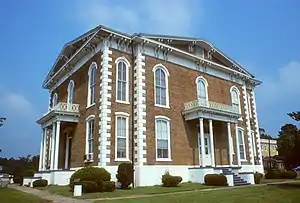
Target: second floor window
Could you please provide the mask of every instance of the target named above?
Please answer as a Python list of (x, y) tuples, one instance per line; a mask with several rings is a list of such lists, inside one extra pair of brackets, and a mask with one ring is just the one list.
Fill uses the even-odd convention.
[(87, 75), (89, 75), (88, 88), (88, 99), (87, 106), (93, 105), (95, 102), (95, 92), (96, 78), (96, 74), (97, 68), (96, 63), (92, 63), (92, 64), (89, 70), (89, 74)]
[(72, 79), (69, 83), (67, 93), (68, 91), (68, 96), (67, 100), (68, 98), (67, 102), (68, 104), (72, 104), (73, 103), (74, 95), (74, 82)]
[(117, 88), (116, 94), (117, 92), (116, 99), (117, 101), (128, 102), (129, 92), (128, 74), (128, 65), (122, 60), (117, 63), (117, 79), (116, 90)]
[(197, 77), (196, 81), (197, 89), (197, 95), (198, 99), (207, 100), (208, 100), (207, 85), (208, 87), (207, 82), (202, 76), (198, 76), (200, 77)]
[(232, 105), (239, 113), (241, 112), (240, 107), (240, 102), (239, 95), (240, 95), (239, 91), (236, 87), (232, 87), (230, 91), (231, 93), (231, 97)]
[(58, 97), (57, 93), (54, 93), (53, 97), (52, 98), (52, 108), (54, 108), (58, 103)]

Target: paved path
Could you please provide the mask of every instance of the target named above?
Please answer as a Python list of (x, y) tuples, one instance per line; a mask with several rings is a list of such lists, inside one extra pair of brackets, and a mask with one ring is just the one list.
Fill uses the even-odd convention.
[(53, 203), (91, 203), (94, 201), (90, 200), (84, 200), (67, 197), (62, 196), (58, 195), (52, 194), (45, 190), (40, 190), (32, 188), (21, 186), (11, 184), (7, 186), (10, 188), (34, 195), (43, 199), (53, 201)]

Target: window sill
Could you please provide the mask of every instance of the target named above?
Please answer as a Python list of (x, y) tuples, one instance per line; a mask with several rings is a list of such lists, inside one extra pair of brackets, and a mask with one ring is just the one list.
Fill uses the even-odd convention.
[(95, 103), (92, 104), (87, 106), (86, 109), (88, 109), (96, 105), (95, 104)]
[(84, 163), (90, 163), (94, 162), (94, 160), (84, 160)]
[(131, 103), (127, 101), (115, 100), (116, 103), (129, 104)]
[(240, 159), (241, 162), (248, 162), (248, 160), (244, 159)]
[(169, 158), (156, 158), (156, 161), (159, 162), (170, 162), (173, 160)]
[(118, 162), (130, 162), (130, 159), (126, 158), (116, 158), (115, 161)]
[(171, 108), (168, 106), (156, 104), (154, 106), (156, 107), (169, 109)]

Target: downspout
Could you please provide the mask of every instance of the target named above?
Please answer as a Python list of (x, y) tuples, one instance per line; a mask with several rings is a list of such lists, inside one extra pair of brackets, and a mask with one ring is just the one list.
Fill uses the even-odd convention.
[(135, 141), (134, 130), (134, 68), (135, 64), (134, 47), (134, 42), (132, 39), (131, 44), (131, 49), (132, 53), (131, 56), (132, 62), (131, 60), (132, 67), (131, 69), (132, 73), (131, 90), (132, 88), (131, 105), (132, 109), (131, 116), (131, 124), (132, 122), (131, 129), (132, 138), (131, 143), (131, 151), (132, 169), (132, 177), (133, 179), (132, 184), (132, 188), (136, 187), (135, 186), (135, 166), (134, 168), (135, 162), (135, 144), (134, 139)]

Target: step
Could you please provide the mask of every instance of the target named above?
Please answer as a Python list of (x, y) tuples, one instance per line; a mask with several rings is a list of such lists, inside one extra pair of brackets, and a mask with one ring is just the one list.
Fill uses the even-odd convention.
[(250, 185), (250, 183), (234, 183), (234, 186), (241, 186)]

